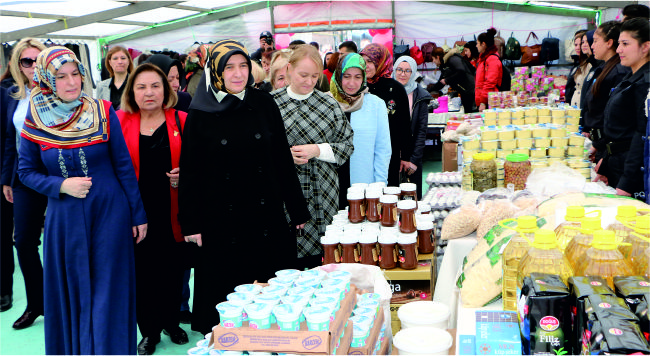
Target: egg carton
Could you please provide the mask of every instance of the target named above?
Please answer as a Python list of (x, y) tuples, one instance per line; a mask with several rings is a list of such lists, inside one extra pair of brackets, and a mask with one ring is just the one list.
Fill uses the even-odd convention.
[(426, 183), (431, 187), (460, 187), (462, 182), (462, 172), (442, 172), (432, 173), (434, 172), (427, 174)]

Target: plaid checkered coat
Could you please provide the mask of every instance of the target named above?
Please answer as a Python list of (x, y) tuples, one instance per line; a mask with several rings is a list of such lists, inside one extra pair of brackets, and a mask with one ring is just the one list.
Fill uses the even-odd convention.
[(295, 166), (312, 219), (305, 225), (305, 236), (298, 240), (298, 257), (321, 254), (320, 236), (324, 235), (326, 226), (331, 223), (333, 215), (338, 212), (339, 184), (336, 169), (348, 160), (353, 151), (353, 133), (348, 120), (339, 105), (333, 97), (316, 90), (307, 99), (299, 100), (290, 98), (285, 87), (272, 93), (282, 115), (288, 140), (290, 146), (327, 143), (331, 146), (337, 163), (330, 163), (315, 159), (311, 159), (307, 164)]

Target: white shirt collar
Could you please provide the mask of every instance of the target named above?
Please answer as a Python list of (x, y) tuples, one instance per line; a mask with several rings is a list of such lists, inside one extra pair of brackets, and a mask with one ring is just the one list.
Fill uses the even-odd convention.
[(312, 95), (313, 91), (313, 90), (307, 94), (303, 95), (302, 94), (298, 94), (292, 91), (290, 86), (288, 86), (287, 89), (287, 93), (290, 98), (297, 100), (303, 100), (308, 98)]

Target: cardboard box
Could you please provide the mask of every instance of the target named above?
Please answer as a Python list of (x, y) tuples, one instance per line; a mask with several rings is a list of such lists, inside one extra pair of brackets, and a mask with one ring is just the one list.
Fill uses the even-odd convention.
[[(357, 290), (356, 286), (351, 285), (350, 290), (341, 302), (341, 306), (335, 315), (335, 320), (330, 323), (329, 331), (309, 331), (305, 322), (301, 323), (299, 331), (284, 331), (277, 329), (277, 324), (272, 324), (271, 329), (260, 330), (248, 327), (248, 322), (244, 322), (241, 328), (224, 328), (219, 324), (213, 328), (210, 345), (214, 345), (214, 349), (225, 350), (272, 352), (310, 354), (333, 354), (337, 343), (343, 334), (339, 348), (349, 348), (352, 336), (352, 322), (348, 321), (353, 308), (356, 304)], [(344, 344), (347, 337), (347, 346)]]
[(458, 162), (457, 149), (458, 143), (454, 142), (444, 142), (442, 152), (442, 171), (445, 172), (449, 171), (453, 172), (458, 171)]
[(353, 322), (349, 321), (347, 326), (344, 331), (343, 337), (341, 339), (340, 344), (336, 351), (336, 355), (347, 355), (350, 348), (351, 343), (353, 335)]
[(389, 354), (390, 342), (388, 337), (385, 337), (383, 341), (377, 354), (380, 355), (387, 355)]
[[(398, 304), (403, 304), (414, 301), (427, 300), (432, 300), (433, 292), (433, 285), (430, 279), (425, 280), (389, 280), (388, 282), (391, 288), (392, 296), (390, 303), (391, 305)], [(424, 294), (425, 298), (421, 298)]]
[(391, 326), (393, 336), (394, 335), (398, 334), (396, 333), (401, 330), (401, 322), (398, 317), (397, 312), (399, 308), (402, 304), (390, 304)]
[(384, 319), (384, 315), (383, 308), (380, 306), (375, 320), (368, 336), (366, 339), (365, 346), (361, 347), (350, 347), (348, 354), (351, 355), (370, 355), (374, 354), (376, 343), (378, 339)]

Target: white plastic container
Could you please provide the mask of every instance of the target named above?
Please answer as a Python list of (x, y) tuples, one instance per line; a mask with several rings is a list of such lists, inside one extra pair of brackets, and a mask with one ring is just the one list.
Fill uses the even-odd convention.
[(256, 295), (260, 293), (263, 287), (261, 285), (255, 284), (244, 284), (237, 286), (234, 290), (235, 292), (253, 294), (251, 295)]
[[(453, 342), (452, 336), (445, 330), (432, 327), (425, 327), (419, 326), (400, 330), (395, 336), (393, 340), (393, 344), (398, 350), (400, 355), (447, 355)], [(418, 302), (406, 303), (407, 305)]]
[(300, 275), (300, 271), (295, 269), (286, 269), (284, 270), (276, 271), (275, 274), (277, 277), (286, 277), (295, 279), (299, 277)]
[(448, 325), (448, 321), (450, 314), (450, 310), (445, 304), (432, 301), (417, 301), (404, 304), (398, 310), (398, 318), (400, 319), (402, 329), (406, 329), (414, 327), (420, 327), (425, 326), (443, 329), (447, 329)]
[(244, 309), (248, 315), (249, 322), (249, 326), (254, 329), (269, 329), (271, 326), (271, 314), (273, 305), (262, 303), (255, 303), (244, 306)]
[(329, 330), (330, 322), (330, 317), (332, 313), (331, 308), (324, 306), (315, 306), (311, 307), (303, 308), (303, 313), (306, 319), (307, 324), (309, 331), (325, 331)]
[(285, 304), (280, 304), (273, 307), (273, 313), (277, 321), (278, 326), (280, 330), (289, 331), (298, 331), (300, 327), (300, 318), (302, 314), (302, 309), (301, 309), (295, 305)]
[(230, 302), (222, 302), (218, 304), (217, 303), (216, 308), (219, 314), (222, 326), (226, 328), (234, 328), (242, 326), (243, 316), (243, 305), (237, 305)]

